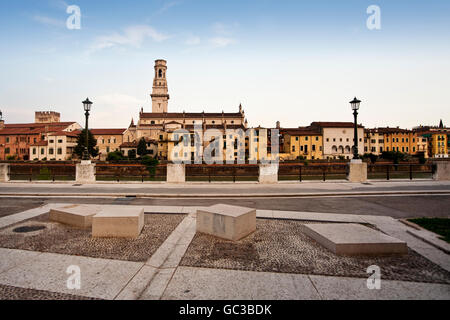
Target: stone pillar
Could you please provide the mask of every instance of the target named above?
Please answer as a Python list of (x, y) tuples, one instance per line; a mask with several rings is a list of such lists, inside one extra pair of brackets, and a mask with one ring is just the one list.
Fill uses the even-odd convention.
[(79, 183), (85, 184), (90, 183), (94, 183), (96, 182), (95, 169), (95, 165), (93, 162), (92, 164), (90, 160), (82, 160), (80, 164), (76, 164), (76, 182)]
[(433, 174), (433, 180), (450, 180), (450, 160), (444, 160), (442, 161), (437, 161), (433, 162), (433, 166), (435, 167)]
[(265, 184), (274, 183), (278, 183), (278, 170), (279, 166), (278, 163), (262, 163), (260, 164), (259, 165), (259, 183)]
[(186, 179), (185, 176), (185, 164), (181, 164), (169, 163), (167, 165), (167, 182), (170, 183), (184, 183)]
[(362, 183), (367, 181), (367, 163), (361, 161), (363, 160), (360, 159), (352, 159), (349, 164), (349, 170), (347, 176), (347, 180), (350, 182), (358, 182)]
[(8, 182), (10, 180), (9, 173), (9, 164), (3, 163), (1, 164), (0, 165), (0, 182)]

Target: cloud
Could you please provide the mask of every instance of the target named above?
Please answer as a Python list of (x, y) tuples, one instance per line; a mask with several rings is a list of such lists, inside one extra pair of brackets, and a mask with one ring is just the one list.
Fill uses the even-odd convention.
[[(136, 114), (142, 105), (144, 105), (145, 101), (129, 95), (121, 93), (107, 93), (102, 95), (95, 97), (94, 101), (95, 105), (95, 121), (93, 118), (93, 125), (96, 127), (124, 127), (128, 126), (135, 110)], [(125, 118), (116, 116), (118, 115), (125, 115)]]
[(147, 25), (134, 25), (136, 26), (131, 26), (124, 29), (123, 33), (115, 33), (105, 36), (98, 37), (90, 47), (90, 52), (96, 51), (117, 46), (130, 46), (138, 48), (143, 44), (146, 39), (152, 39), (153, 41), (160, 42), (165, 40), (170, 37), (157, 31), (153, 28)]
[(197, 45), (201, 43), (200, 37), (196, 36), (190, 36), (186, 39), (185, 44), (193, 46), (193, 45)]
[(33, 20), (39, 23), (49, 26), (61, 27), (65, 27), (65, 21), (52, 18), (45, 16), (39, 15), (35, 15), (34, 17), (33, 15)]
[(232, 34), (234, 30), (239, 25), (236, 23), (230, 24), (226, 24), (219, 22), (217, 22), (213, 24), (212, 28), (214, 32), (215, 33), (219, 35), (227, 36)]
[(164, 4), (161, 8), (156, 11), (156, 14), (161, 14), (173, 7), (180, 4), (182, 2), (180, 1), (171, 1), (164, 3)]
[(236, 42), (235, 39), (227, 37), (214, 37), (210, 39), (209, 38), (210, 43), (215, 47), (225, 47), (232, 44)]

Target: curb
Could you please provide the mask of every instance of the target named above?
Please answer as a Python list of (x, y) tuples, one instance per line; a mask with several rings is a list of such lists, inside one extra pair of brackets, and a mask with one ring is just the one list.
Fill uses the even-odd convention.
[(298, 193), (276, 194), (278, 193), (264, 194), (259, 193), (251, 194), (244, 194), (240, 193), (236, 194), (164, 194), (138, 193), (0, 193), (0, 196), (5, 197), (55, 197), (114, 197), (147, 198), (292, 198), (315, 197), (364, 196), (377, 196), (384, 195), (388, 196), (397, 195), (450, 195), (450, 191), (442, 190), (429, 190), (427, 191), (395, 191), (351, 192), (317, 193)]

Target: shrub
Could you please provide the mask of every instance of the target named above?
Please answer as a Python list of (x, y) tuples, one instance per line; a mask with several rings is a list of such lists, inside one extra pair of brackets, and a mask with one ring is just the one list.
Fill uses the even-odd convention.
[(124, 156), (121, 151), (115, 151), (113, 152), (109, 152), (106, 159), (108, 161), (114, 161), (123, 160), (124, 158)]

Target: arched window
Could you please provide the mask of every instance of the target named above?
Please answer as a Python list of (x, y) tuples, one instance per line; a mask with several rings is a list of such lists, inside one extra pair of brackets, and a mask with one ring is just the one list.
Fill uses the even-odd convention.
[(336, 146), (332, 146), (332, 151), (333, 153), (337, 153), (337, 147)]
[(159, 72), (159, 78), (162, 78), (162, 69), (160, 69)]
[(350, 146), (346, 146), (345, 149), (345, 153), (350, 153), (351, 151), (351, 150)]
[(344, 153), (344, 147), (343, 146), (339, 146), (339, 153), (342, 153), (340, 154)]

